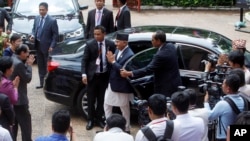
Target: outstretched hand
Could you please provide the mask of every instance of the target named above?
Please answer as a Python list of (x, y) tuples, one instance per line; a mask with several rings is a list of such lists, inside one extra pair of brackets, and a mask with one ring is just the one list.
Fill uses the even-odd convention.
[(107, 51), (106, 57), (107, 57), (109, 63), (113, 63), (111, 62), (115, 61), (115, 53), (114, 55), (111, 51)]

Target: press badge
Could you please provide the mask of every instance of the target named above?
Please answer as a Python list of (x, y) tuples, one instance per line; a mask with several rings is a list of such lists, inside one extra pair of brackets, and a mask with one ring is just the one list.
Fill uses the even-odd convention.
[(100, 58), (98, 56), (96, 60), (96, 65), (100, 65)]

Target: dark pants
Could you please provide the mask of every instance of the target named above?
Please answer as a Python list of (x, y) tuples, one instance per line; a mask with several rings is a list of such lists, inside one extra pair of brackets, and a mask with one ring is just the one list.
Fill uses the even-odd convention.
[[(103, 120), (104, 112), (103, 105), (104, 101), (104, 97), (106, 89), (108, 85), (108, 82), (109, 78), (108, 73), (104, 73), (102, 74), (95, 74), (93, 80), (89, 81), (88, 84), (87, 91), (88, 109), (88, 120), (94, 121), (95, 117), (98, 120)], [(95, 108), (95, 104), (96, 102), (96, 106)]]
[(40, 81), (40, 85), (43, 86), (44, 82), (44, 78), (47, 72), (47, 68), (48, 56), (49, 55), (48, 52), (44, 53), (41, 51), (40, 42), (38, 41), (36, 41), (37, 54), (37, 58), (36, 58), (37, 60), (38, 70)]
[(13, 137), (14, 139), (12, 140), (16, 141), (17, 136), (18, 132), (18, 124), (19, 124), (21, 129), (22, 141), (32, 141), (31, 137), (32, 131), (31, 119), (31, 115), (29, 110), (29, 106), (27, 105), (16, 105), (14, 106), (15, 116), (15, 125), (13, 127)]

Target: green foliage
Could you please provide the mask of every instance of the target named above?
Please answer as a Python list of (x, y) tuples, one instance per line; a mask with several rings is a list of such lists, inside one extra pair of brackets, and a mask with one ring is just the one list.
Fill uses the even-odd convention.
[(172, 6), (189, 7), (203, 7), (220, 6), (234, 6), (236, 0), (141, 0), (141, 5), (151, 5), (149, 6), (157, 5), (168, 6)]

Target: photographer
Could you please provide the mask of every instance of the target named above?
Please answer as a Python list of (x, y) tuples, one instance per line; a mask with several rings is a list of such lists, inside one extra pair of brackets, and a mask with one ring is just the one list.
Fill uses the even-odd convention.
[(215, 120), (217, 119), (218, 121), (216, 133), (216, 137), (217, 141), (226, 141), (226, 131), (228, 126), (233, 123), (237, 115), (234, 112), (228, 102), (225, 101), (224, 98), (227, 97), (231, 99), (241, 111), (243, 110), (244, 106), (244, 102), (242, 98), (238, 95), (238, 90), (240, 86), (240, 79), (238, 75), (234, 74), (229, 74), (231, 75), (227, 75), (223, 82), (222, 87), (223, 93), (227, 95), (226, 96), (216, 104), (212, 110), (211, 111), (210, 106), (208, 102), (209, 96), (207, 92), (204, 98), (204, 107), (208, 109), (210, 111), (209, 114), (209, 120)]
[[(166, 98), (164, 95), (160, 94), (153, 94), (153, 95), (149, 97), (148, 102), (148, 114), (151, 120), (152, 121), (145, 126), (147, 126), (152, 130), (156, 137), (162, 136), (164, 133), (166, 126), (166, 121), (168, 120), (166, 117), (166, 109), (167, 111), (166, 102)], [(136, 141), (148, 141), (147, 137), (145, 136), (141, 130), (139, 130), (136, 135), (135, 140)]]

